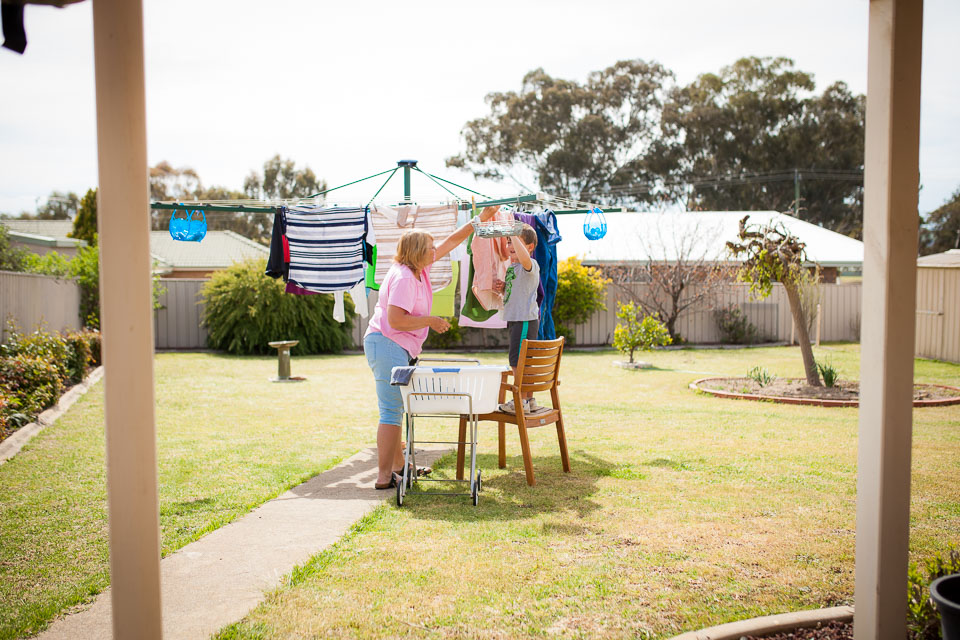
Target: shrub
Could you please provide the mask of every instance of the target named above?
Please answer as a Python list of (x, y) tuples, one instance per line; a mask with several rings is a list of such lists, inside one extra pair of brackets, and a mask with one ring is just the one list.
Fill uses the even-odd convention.
[(441, 334), (431, 330), (424, 344), (424, 348), (440, 350), (446, 350), (452, 347), (461, 345), (463, 343), (465, 334), (467, 327), (460, 327), (457, 317), (449, 318), (450, 328), (447, 332)]
[(208, 331), (208, 343), (211, 348), (227, 351), (234, 354), (265, 354), (274, 352), (267, 342), (279, 340), (298, 340), (297, 353), (304, 354), (339, 352), (352, 345), (351, 337), (353, 305), (349, 298), (345, 302), (347, 321), (341, 325), (332, 318), (334, 302), (332, 294), (310, 295), (292, 295), (284, 293), (284, 282), (264, 276), (266, 260), (258, 259), (236, 264), (225, 270), (217, 272), (203, 287), (201, 295), (205, 305), (203, 323)]
[(98, 245), (94, 244), (89, 246), (80, 248), (77, 255), (70, 262), (70, 275), (76, 279), (81, 291), (80, 315), (85, 326), (96, 329), (100, 327), (99, 280), (99, 252)]
[(11, 322), (8, 326), (8, 341), (0, 347), (0, 354), (7, 357), (24, 356), (35, 358), (50, 364), (56, 369), (61, 385), (70, 379), (69, 361), (70, 357), (70, 350), (66, 340), (57, 333), (49, 333), (41, 329), (25, 334), (19, 332), (21, 331)]
[(0, 388), (7, 397), (6, 409), (8, 417), (14, 412), (23, 414), (32, 419), (44, 409), (52, 405), (59, 397), (63, 387), (59, 371), (55, 365), (40, 358), (26, 354), (19, 354), (11, 357), (0, 357)]
[(671, 337), (664, 323), (649, 315), (640, 320), (639, 316), (643, 309), (631, 302), (626, 304), (618, 303), (616, 317), (624, 322), (618, 322), (614, 332), (613, 346), (624, 354), (629, 354), (629, 362), (633, 362), (634, 353), (636, 349), (649, 350), (656, 346), (663, 346), (671, 344)]
[(769, 373), (765, 367), (755, 366), (748, 372), (747, 377), (753, 380), (761, 387), (768, 385), (776, 379), (776, 376)]
[(84, 332), (70, 332), (64, 336), (63, 340), (65, 341), (68, 351), (68, 356), (66, 362), (67, 371), (69, 380), (74, 383), (81, 382), (91, 362), (91, 351), (89, 342)]
[(558, 283), (553, 315), (557, 334), (565, 337), (572, 342), (574, 326), (585, 322), (597, 311), (606, 309), (605, 303), (606, 287), (611, 281), (599, 269), (584, 266), (574, 255), (558, 264)]
[(759, 331), (749, 320), (739, 306), (729, 306), (715, 311), (715, 319), (720, 335), (720, 342), (727, 344), (753, 344), (760, 340)]
[(95, 367), (102, 365), (102, 357), (101, 353), (102, 349), (102, 338), (99, 330), (87, 328), (82, 333), (88, 344), (91, 360), (91, 366)]
[(909, 640), (935, 640), (940, 638), (940, 617), (929, 591), (929, 584), (940, 577), (960, 572), (960, 552), (951, 548), (942, 554), (938, 553), (924, 562), (922, 567), (912, 562), (908, 571), (907, 605), (907, 636)]
[(817, 369), (821, 375), (825, 387), (834, 387), (839, 379), (839, 373), (835, 366), (830, 362), (817, 362), (815, 361)]

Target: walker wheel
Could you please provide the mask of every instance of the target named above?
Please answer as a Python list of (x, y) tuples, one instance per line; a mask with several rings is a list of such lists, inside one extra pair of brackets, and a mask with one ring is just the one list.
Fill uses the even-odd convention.
[(396, 498), (397, 506), (399, 507), (403, 505), (403, 482), (397, 484), (397, 493)]
[(478, 495), (482, 488), (481, 472), (479, 469), (477, 472), (477, 489)]
[(473, 506), (477, 506), (479, 501), (480, 481), (480, 473), (478, 469), (475, 482), (473, 490), (471, 494)]

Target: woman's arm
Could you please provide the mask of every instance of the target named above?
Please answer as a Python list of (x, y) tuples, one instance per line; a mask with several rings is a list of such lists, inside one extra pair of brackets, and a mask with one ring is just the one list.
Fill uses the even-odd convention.
[(416, 316), (411, 314), (401, 307), (394, 305), (388, 305), (387, 312), (387, 322), (392, 329), (400, 331), (413, 331), (427, 327), (439, 333), (444, 333), (450, 328), (450, 324), (443, 318), (432, 316)]
[[(467, 238), (473, 230), (472, 224), (468, 222), (455, 231), (440, 243), (436, 248), (435, 261), (447, 255)], [(494, 216), (500, 207), (485, 207), (479, 216), (480, 222), (485, 222)]]

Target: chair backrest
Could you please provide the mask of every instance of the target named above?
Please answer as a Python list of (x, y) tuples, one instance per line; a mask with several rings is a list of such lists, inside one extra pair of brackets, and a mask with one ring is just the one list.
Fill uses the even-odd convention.
[(515, 384), (519, 385), (522, 392), (532, 392), (549, 390), (555, 386), (558, 378), (559, 366), (565, 338), (561, 337), (554, 340), (523, 340), (519, 356)]

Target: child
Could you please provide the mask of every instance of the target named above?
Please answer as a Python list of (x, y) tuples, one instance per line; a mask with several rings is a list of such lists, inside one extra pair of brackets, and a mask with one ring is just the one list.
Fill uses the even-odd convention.
[[(530, 225), (524, 224), (519, 236), (511, 236), (508, 245), (508, 253), (511, 259), (511, 263), (506, 272), (505, 281), (496, 283), (498, 288), (503, 290), (504, 308), (503, 312), (509, 334), (509, 347), (508, 358), (515, 378), (521, 345), (524, 339), (537, 340), (539, 325), (539, 308), (537, 302), (537, 292), (540, 280), (538, 263), (531, 257), (537, 244), (537, 234)], [(530, 413), (538, 409), (531, 392), (522, 400), (524, 413)], [(501, 411), (516, 414), (514, 400), (510, 401), (499, 406)]]

